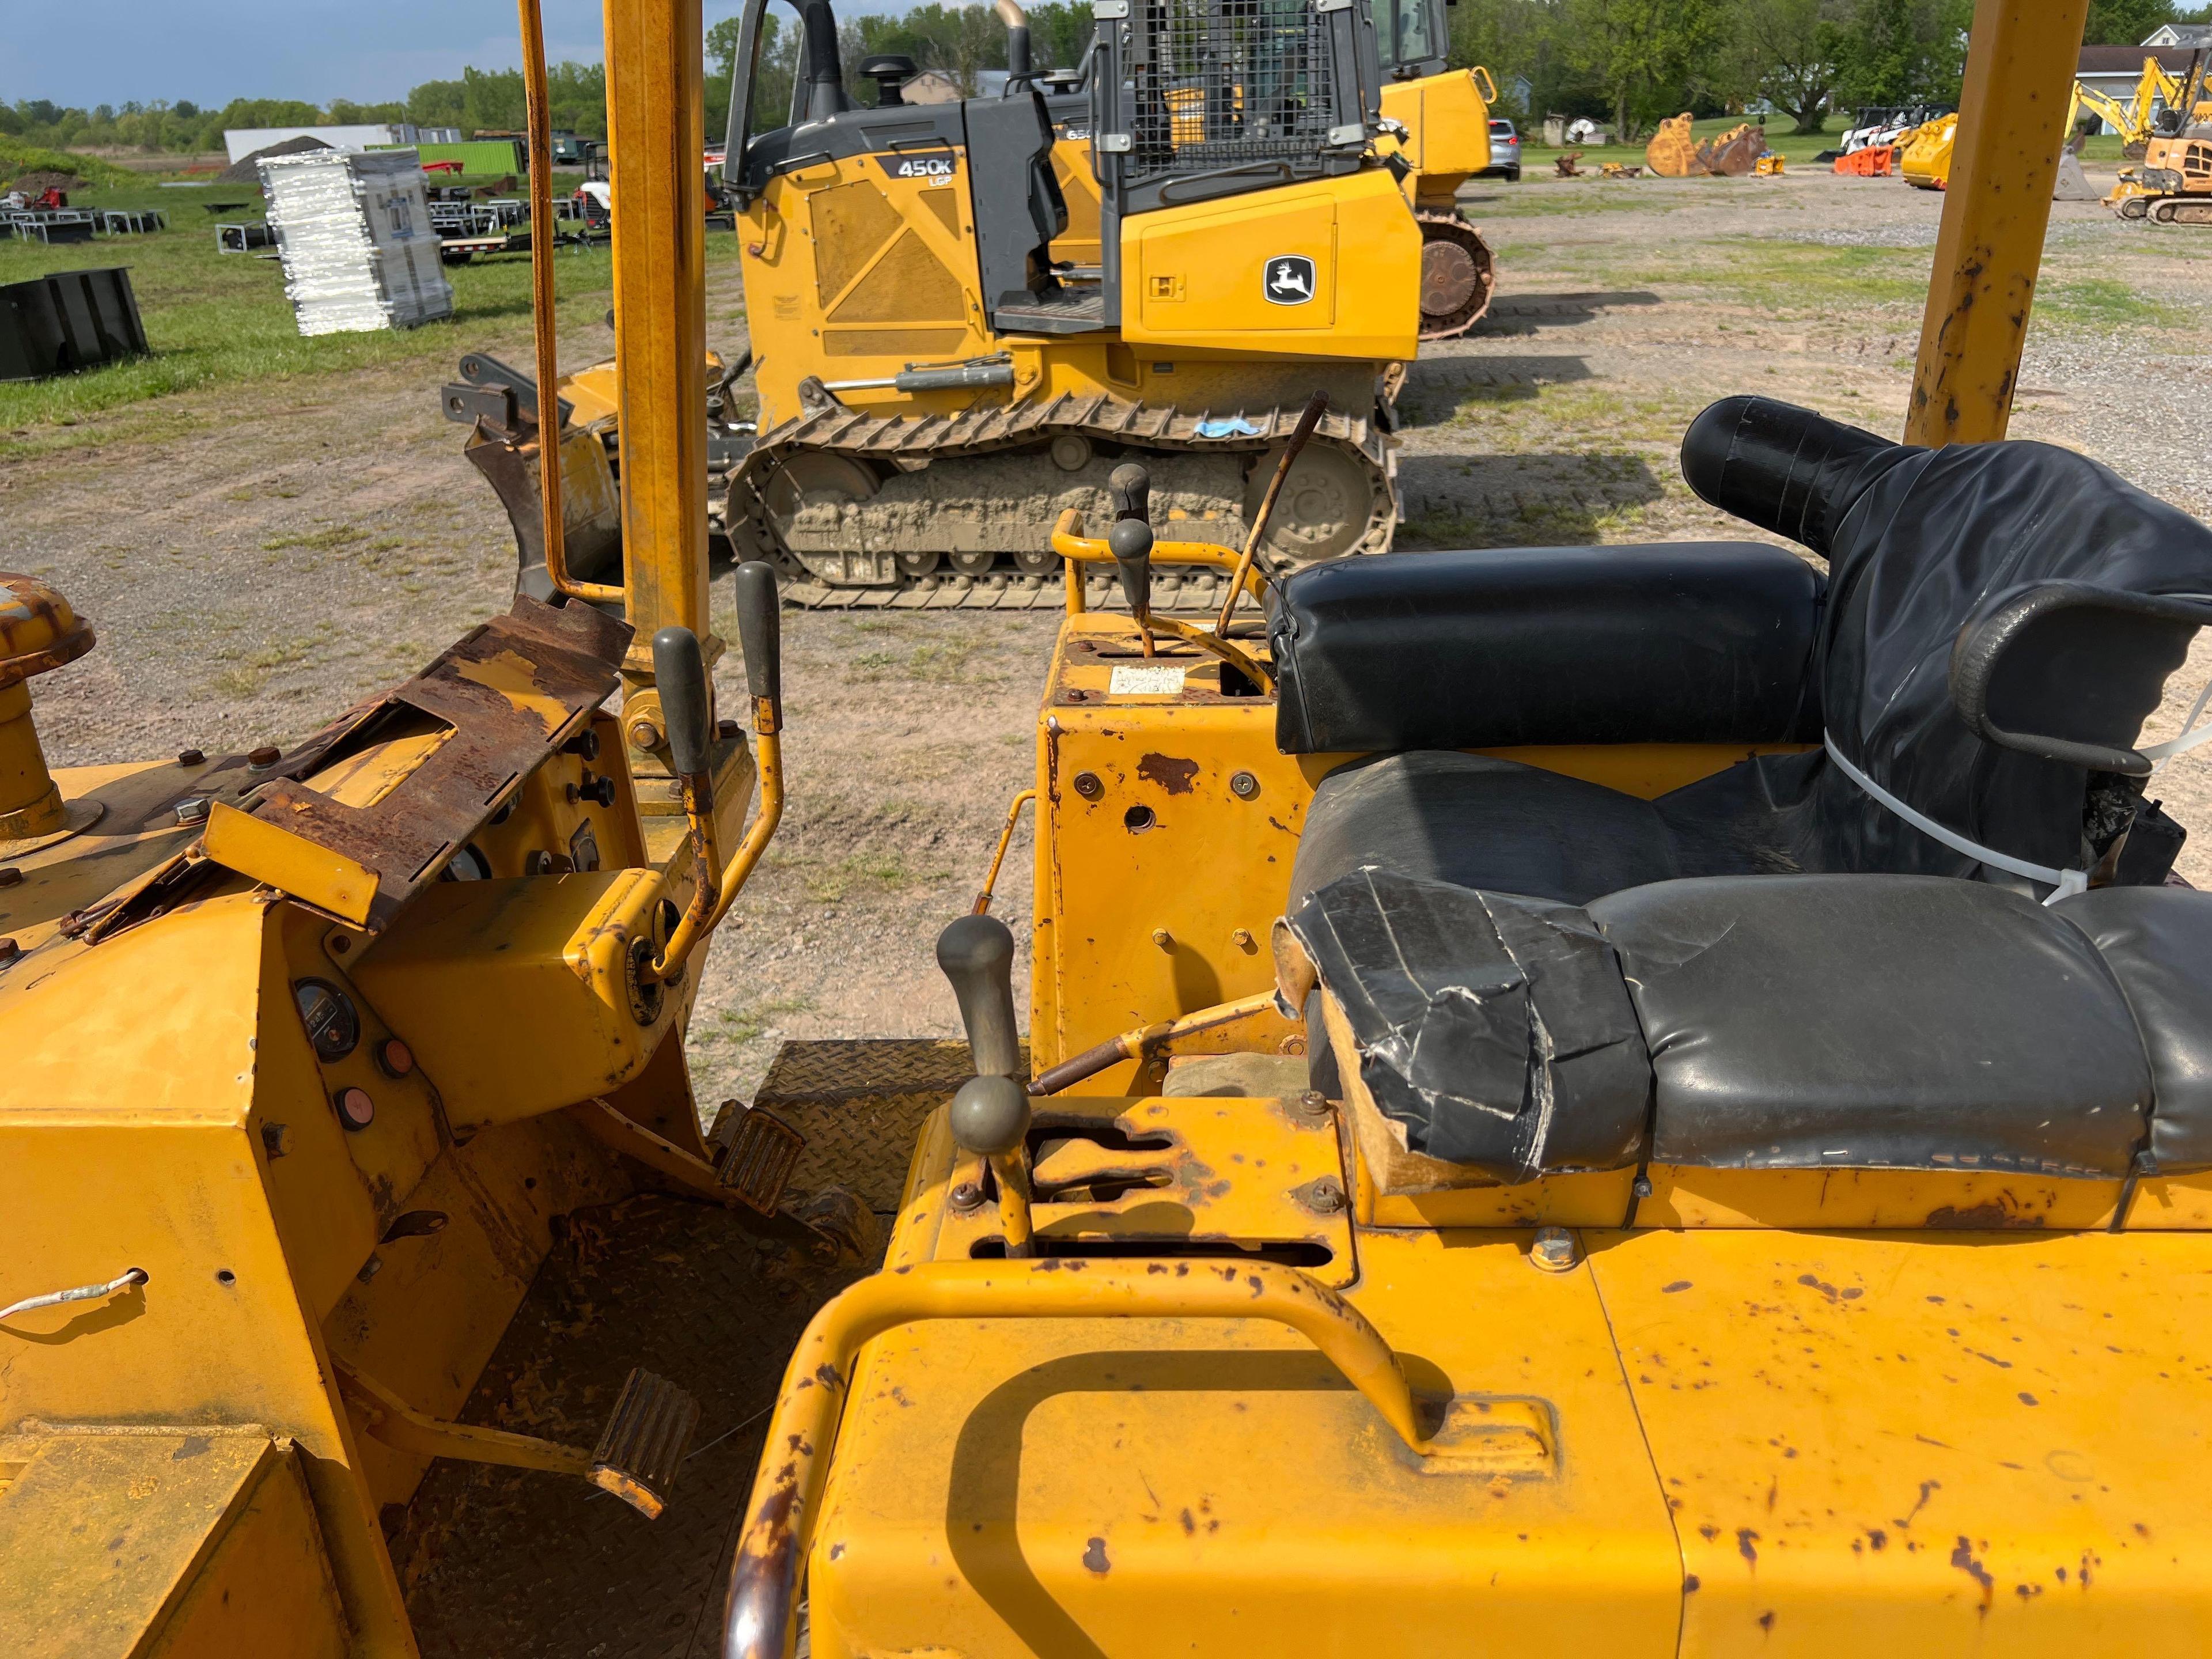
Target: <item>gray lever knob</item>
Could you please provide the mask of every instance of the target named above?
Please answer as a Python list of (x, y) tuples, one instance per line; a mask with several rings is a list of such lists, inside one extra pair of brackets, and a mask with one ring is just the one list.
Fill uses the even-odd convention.
[(708, 693), (700, 644), (691, 629), (679, 625), (659, 629), (652, 641), (655, 680), (673, 769), (678, 775), (696, 775), (707, 769), (710, 732)]
[(1010, 929), (994, 916), (972, 915), (957, 919), (940, 932), (936, 946), (938, 963), (951, 983), (958, 1002), (975, 1073), (981, 1078), (1014, 1078), (1020, 1069), (1021, 1059), (1011, 978), (1014, 944)]
[(744, 659), (750, 696), (781, 707), (780, 598), (773, 568), (763, 562), (749, 561), (738, 566), (733, 582), (741, 647)]
[(967, 1152), (995, 1158), (1014, 1152), (1024, 1144), (1032, 1111), (1026, 1091), (1011, 1077), (984, 1075), (969, 1079), (955, 1093), (948, 1111), (948, 1126), (957, 1144)]
[(1148, 522), (1150, 477), (1147, 469), (1137, 463), (1126, 463), (1115, 468), (1109, 478), (1109, 499), (1115, 520), (1133, 520)]
[(1127, 519), (1112, 525), (1106, 539), (1119, 570), (1124, 596), (1135, 618), (1141, 625), (1148, 621), (1150, 610), (1151, 555), (1155, 538), (1150, 526), (1139, 519)]

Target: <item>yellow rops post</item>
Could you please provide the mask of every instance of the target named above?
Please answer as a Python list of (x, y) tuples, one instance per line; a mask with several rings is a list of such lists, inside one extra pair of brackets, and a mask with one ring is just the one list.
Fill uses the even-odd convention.
[[(1983, 0), (1906, 445), (1757, 398), (1715, 404), (1684, 437), (1692, 488), (1773, 539), (1383, 556), (1267, 579), (1266, 607), (1173, 626), (1147, 604), (1158, 571), (1237, 555), (1180, 540), (1126, 469), (1108, 522), (1060, 522), (1068, 607), (1039, 708), (1028, 1048), (1014, 1042), (1011, 935), (978, 906), (938, 941), (969, 1029), (972, 1076), (920, 1126), (884, 1269), (819, 1312), (791, 1362), (732, 1564), (725, 1655), (1492, 1654), (1752, 1655), (2197, 1653), (2212, 1643), (2212, 1378), (2195, 1356), (2212, 1273), (2212, 900), (2166, 880), (2182, 831), (2143, 792), (2154, 769), (2204, 734), (2149, 745), (2138, 731), (2212, 605), (2212, 532), (2069, 451), (2003, 441), (2082, 12)], [(1114, 565), (1131, 614), (1099, 615), (1078, 571)]]

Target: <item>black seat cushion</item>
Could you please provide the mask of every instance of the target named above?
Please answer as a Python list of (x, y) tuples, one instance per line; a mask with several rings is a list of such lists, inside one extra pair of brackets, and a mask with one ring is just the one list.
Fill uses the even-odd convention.
[(2155, 1168), (2169, 1172), (2212, 1168), (2212, 895), (2180, 887), (2112, 887), (2097, 890), (2061, 901), (2051, 908), (2085, 931), (2117, 977), (2132, 1010), (2149, 1061), (2154, 1099), (2148, 1148)]
[(1446, 751), (1425, 750), (1352, 762), (1324, 777), (1310, 807), (1291, 874), (1289, 906), (1330, 882), (1368, 866), (1411, 877), (1578, 905), (1623, 888), (1690, 876), (1794, 871), (1797, 866), (1774, 838), (1788, 827), (1782, 807), (1765, 794), (1765, 775), (1739, 767), (1653, 801), (1510, 760)]
[(2126, 1170), (2146, 1131), (2152, 1079), (2127, 999), (2083, 932), (2029, 899), (1983, 883), (1911, 876), (1774, 876), (1686, 880), (1620, 891), (1589, 906), (1589, 915), (1618, 951), (1656, 1076), (1651, 1153), (1654, 1162), (1717, 1167), (1876, 1167), (2115, 1176)]
[(1665, 823), (1650, 802), (1510, 760), (1431, 750), (1380, 757), (1340, 768), (1322, 780), (1310, 806), (1292, 870), (1287, 912), (1316, 890), (1366, 866), (1411, 878), (1576, 903), (1620, 889), (1685, 874)]
[(1766, 742), (1818, 738), (1819, 715), (1810, 674), (1822, 581), (1806, 561), (1771, 544), (1685, 542), (1614, 546), (1418, 552), (1332, 562), (1301, 571), (1279, 586), (1272, 607), (1270, 645), (1279, 676), (1277, 744), (1287, 753), (1628, 742)]
[(1335, 879), (1291, 909), (1285, 921), (1342, 1010), (1357, 1051), (1335, 1063), (1356, 1062), (1359, 1078), (1381, 1113), (1404, 1127), (1408, 1151), (1473, 1168), (1510, 1185), (1556, 1171), (1619, 1168), (1635, 1161), (1642, 1143), (1652, 1076), (1613, 952), (1580, 908), (1367, 870)]

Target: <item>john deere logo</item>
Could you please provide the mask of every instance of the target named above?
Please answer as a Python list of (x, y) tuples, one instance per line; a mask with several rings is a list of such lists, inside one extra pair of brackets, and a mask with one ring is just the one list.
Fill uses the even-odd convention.
[(1263, 293), (1269, 302), (1285, 305), (1301, 305), (1314, 299), (1316, 286), (1316, 266), (1314, 259), (1304, 255), (1278, 255), (1268, 259), (1264, 269)]

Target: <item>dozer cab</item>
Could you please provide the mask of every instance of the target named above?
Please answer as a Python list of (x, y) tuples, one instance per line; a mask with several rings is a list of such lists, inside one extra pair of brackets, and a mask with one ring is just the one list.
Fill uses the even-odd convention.
[[(1037, 713), (1034, 908), (1025, 1047), (989, 890), (936, 944), (967, 1023), (972, 1079), (906, 1111), (919, 1133), (884, 1267), (817, 1313), (788, 1367), (732, 1563), (725, 1655), (1604, 1652), (1648, 1656), (2197, 1652), (2212, 1642), (2210, 1383), (2194, 1334), (2212, 1309), (2212, 901), (2169, 878), (2184, 830), (2157, 805), (2156, 771), (2209, 732), (2152, 744), (2141, 729), (2212, 613), (2212, 532), (2078, 454), (2004, 438), (2082, 11), (1983, 0), (1904, 444), (1756, 397), (1710, 407), (1683, 437), (1686, 483), (1763, 539), (1384, 556), (1255, 580), (1243, 561), (1211, 626), (1159, 615), (1152, 584), (1196, 550), (1124, 470), (1108, 517), (1058, 525), (1066, 612)], [(1101, 614), (1082, 573), (1113, 569), (1129, 613)]]
[[(1050, 528), (1061, 510), (1103, 511), (1112, 467), (1136, 458), (1150, 465), (1163, 517), (1237, 546), (1305, 401), (1320, 389), (1330, 407), (1293, 472), (1260, 556), (1268, 569), (1388, 548), (1397, 517), (1382, 375), (1416, 347), (1419, 232), (1376, 142), (1379, 79), (1372, 30), (1361, 8), (1316, 3), (1247, 9), (1203, 0), (1102, 12), (1089, 66), (1086, 161), (1100, 194), (1097, 264), (1083, 265), (1054, 252), (1069, 219), (1054, 167), (1054, 117), (1028, 66), (1025, 27), (1014, 28), (1006, 93), (943, 106), (851, 106), (828, 0), (803, 4), (798, 105), (790, 125), (753, 133), (753, 77), (767, 0), (743, 14), (725, 174), (736, 196), (759, 410), (757, 443), (732, 473), (726, 520), (741, 552), (774, 562), (802, 604), (1054, 604)], [(1212, 604), (1211, 572), (1193, 581), (1187, 603)]]

